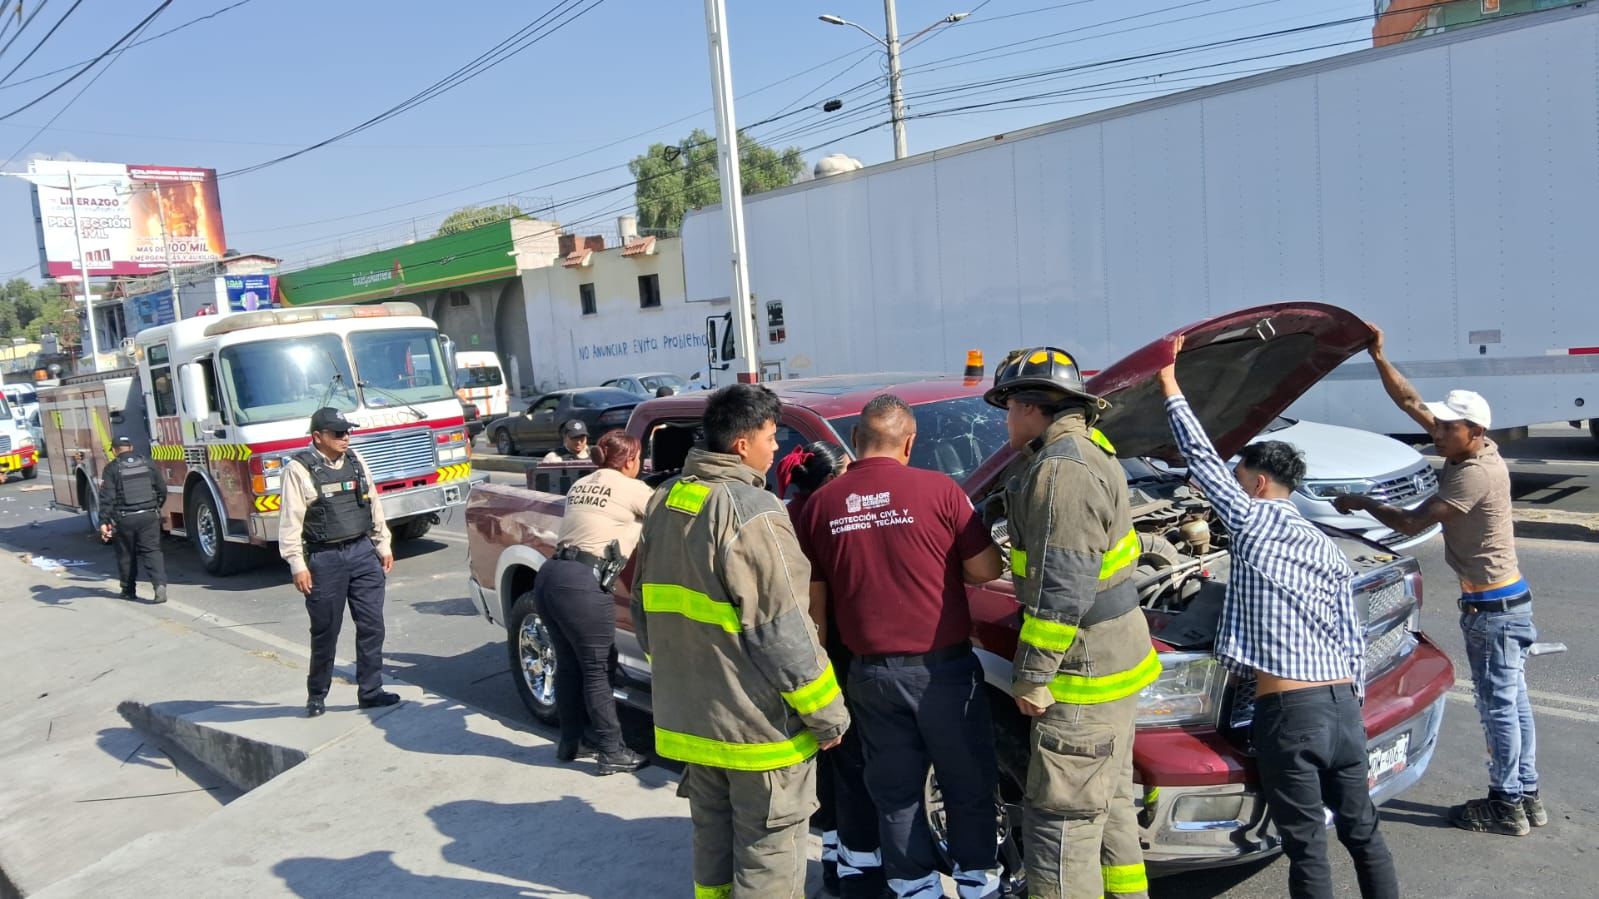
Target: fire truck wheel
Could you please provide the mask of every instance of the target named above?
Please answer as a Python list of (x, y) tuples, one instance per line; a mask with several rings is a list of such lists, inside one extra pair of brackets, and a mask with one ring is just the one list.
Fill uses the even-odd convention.
[(556, 658), (550, 636), (536, 609), (533, 590), (529, 590), (517, 598), (510, 615), (508, 647), (510, 667), (519, 697), (534, 718), (543, 723), (553, 725), (558, 723), (555, 699)]
[(225, 540), (226, 526), (215, 505), (214, 501), (205, 489), (195, 491), (190, 497), (186, 519), (190, 523), (189, 534), (207, 571), (215, 575), (225, 575), (237, 570), (245, 548)]
[(400, 541), (406, 541), (419, 539), (427, 534), (435, 520), (433, 516), (424, 514), (399, 521), (392, 525), (391, 532), (394, 539)]
[(23, 469), (22, 475), (22, 479), (27, 480), (31, 480), (37, 477), (38, 470), (37, 465)]

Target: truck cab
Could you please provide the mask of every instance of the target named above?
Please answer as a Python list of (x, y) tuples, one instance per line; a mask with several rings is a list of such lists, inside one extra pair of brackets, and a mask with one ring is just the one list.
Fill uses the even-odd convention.
[[(33, 431), (24, 412), (19, 408), (13, 407), (9, 398), (12, 389), (7, 388), (6, 396), (0, 396), (0, 470), (7, 478), (14, 477), (32, 479), (37, 476), (38, 448)], [(32, 387), (27, 390), (32, 394)]]

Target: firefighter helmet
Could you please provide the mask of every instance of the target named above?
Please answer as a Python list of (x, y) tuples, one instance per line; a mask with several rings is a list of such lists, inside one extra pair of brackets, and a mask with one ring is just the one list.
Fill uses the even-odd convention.
[(995, 373), (993, 386), (983, 397), (989, 404), (1003, 408), (1011, 398), (1042, 405), (1060, 404), (1074, 398), (1087, 401), (1091, 408), (1102, 409), (1108, 405), (1104, 400), (1087, 392), (1075, 360), (1068, 352), (1055, 347), (1036, 347), (1012, 351), (1001, 363)]

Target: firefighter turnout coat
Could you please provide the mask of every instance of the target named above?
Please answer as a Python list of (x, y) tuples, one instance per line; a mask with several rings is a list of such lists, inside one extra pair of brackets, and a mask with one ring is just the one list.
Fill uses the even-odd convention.
[(635, 634), (651, 662), (655, 748), (659, 755), (692, 764), (741, 771), (769, 771), (807, 761), (826, 742), (842, 735), (850, 723), (839, 686), (808, 614), (810, 571), (782, 502), (764, 488), (764, 477), (733, 456), (695, 449), (689, 455), (681, 475), (655, 492), (643, 523), (632, 605)]

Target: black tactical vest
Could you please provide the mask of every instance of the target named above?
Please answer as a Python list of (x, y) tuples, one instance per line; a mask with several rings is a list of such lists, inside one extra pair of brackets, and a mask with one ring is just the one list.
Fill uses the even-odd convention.
[(130, 454), (118, 457), (116, 461), (120, 484), (120, 505), (117, 514), (128, 514), (157, 510), (161, 505), (161, 498), (157, 496), (152, 479), (151, 462), (138, 456)]
[(301, 538), (307, 543), (343, 543), (369, 533), (374, 526), (369, 497), (370, 486), (363, 470), (353, 454), (346, 455), (344, 468), (337, 470), (328, 465), (324, 456), (314, 449), (299, 452), (293, 458), (309, 470), (317, 497), (307, 506)]

